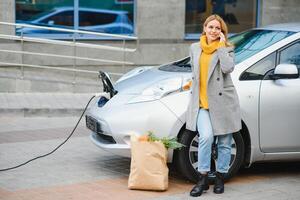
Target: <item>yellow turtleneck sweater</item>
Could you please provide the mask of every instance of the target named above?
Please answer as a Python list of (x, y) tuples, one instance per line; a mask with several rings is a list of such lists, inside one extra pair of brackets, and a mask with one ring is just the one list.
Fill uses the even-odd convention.
[(205, 35), (204, 35), (200, 37), (200, 44), (202, 51), (199, 61), (200, 71), (199, 69), (200, 75), (200, 83), (199, 92), (200, 96), (199, 100), (200, 100), (199, 104), (201, 108), (208, 109), (209, 107), (207, 93), (207, 83), (209, 67), (212, 55), (218, 48), (226, 46), (224, 42), (219, 42), (219, 40), (214, 41), (210, 44), (207, 44), (207, 39)]

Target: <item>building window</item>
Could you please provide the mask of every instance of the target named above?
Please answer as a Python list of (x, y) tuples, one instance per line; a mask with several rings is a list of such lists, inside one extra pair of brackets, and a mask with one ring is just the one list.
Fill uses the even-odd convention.
[(218, 14), (224, 19), (228, 26), (230, 33), (237, 33), (256, 26), (257, 12), (257, 2), (260, 0), (246, 0), (242, 1), (232, 0), (186, 0), (186, 10), (185, 31), (187, 39), (189, 38), (194, 39), (198, 38), (202, 31), (202, 26), (205, 20), (209, 15), (214, 14)]
[[(34, 25), (58, 28), (63, 28), (96, 32), (103, 33), (119, 34), (130, 35), (134, 35), (134, 0), (105, 0), (107, 1), (91, 0), (88, 1), (84, 0), (16, 0), (16, 22)], [(24, 35), (60, 39), (66, 39), (74, 37), (72, 33), (51, 30), (32, 28), (19, 28), (16, 29), (16, 35)], [(83, 39), (87, 38), (100, 39), (105, 39), (90, 35), (82, 34), (75, 35), (75, 36)]]

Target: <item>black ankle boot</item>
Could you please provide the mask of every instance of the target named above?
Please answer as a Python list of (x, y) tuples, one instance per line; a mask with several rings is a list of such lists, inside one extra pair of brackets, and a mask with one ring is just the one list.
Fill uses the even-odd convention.
[(209, 189), (208, 180), (208, 176), (207, 174), (203, 175), (204, 174), (199, 174), (199, 179), (197, 183), (193, 188), (190, 193), (190, 196), (196, 197), (201, 195), (203, 192), (204, 191), (208, 190)]
[(216, 171), (216, 176), (214, 188), (214, 193), (219, 194), (225, 193), (224, 192), (224, 174), (217, 172)]

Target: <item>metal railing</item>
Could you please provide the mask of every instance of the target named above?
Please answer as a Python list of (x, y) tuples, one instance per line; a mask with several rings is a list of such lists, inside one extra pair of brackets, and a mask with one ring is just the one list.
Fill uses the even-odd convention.
[[(5, 49), (1, 48), (0, 52), (4, 53), (21, 54), (21, 63), (1, 62), (0, 60), (0, 65), (7, 66), (17, 66), (21, 67), (21, 79), (25, 78), (24, 77), (24, 67), (37, 68), (51, 70), (67, 71), (74, 72), (73, 84), (76, 84), (76, 77), (77, 73), (81, 73), (98, 74), (98, 72), (96, 71), (77, 69), (77, 60), (93, 61), (94, 62), (115, 64), (118, 65), (122, 65), (122, 73), (118, 73), (108, 72), (108, 74), (120, 76), (125, 72), (125, 65), (135, 65), (131, 62), (125, 61), (125, 53), (132, 53), (136, 51), (136, 48), (127, 48), (125, 44), (127, 40), (136, 41), (136, 47), (138, 46), (138, 38), (133, 36), (120, 35), (114, 34), (100, 33), (88, 31), (78, 30), (74, 30), (62, 28), (49, 27), (32, 25), (26, 24), (21, 24), (5, 22), (0, 22), (0, 25), (11, 26), (20, 30), (20, 35), (14, 35), (0, 34), (0, 39), (3, 39), (13, 41), (20, 41), (21, 50), (17, 50)], [(42, 53), (27, 51), (24, 50), (24, 42), (40, 43), (45, 44), (68, 46), (73, 47), (73, 55), (62, 55), (47, 53)], [(73, 60), (73, 67), (72, 69), (64, 67), (58, 67), (42, 65), (26, 64), (24, 62), (24, 55), (31, 55), (47, 57), (54, 58), (60, 58)], [(58, 40), (24, 36), (22, 27), (30, 28), (64, 32), (73, 34), (73, 37), (70, 37), (71, 41)], [(114, 60), (94, 58), (77, 56), (77, 48), (80, 47), (91, 49), (100, 49), (110, 51), (117, 51), (123, 53), (122, 60)], [(111, 46), (107, 45), (95, 44), (90, 44), (76, 41), (78, 34), (86, 34), (94, 36), (106, 37), (118, 39), (122, 42), (122, 47)]]

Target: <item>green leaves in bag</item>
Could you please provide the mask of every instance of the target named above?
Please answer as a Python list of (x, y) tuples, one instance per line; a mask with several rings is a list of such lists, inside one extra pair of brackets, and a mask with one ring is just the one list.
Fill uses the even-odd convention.
[(167, 149), (176, 149), (184, 147), (185, 145), (182, 144), (178, 142), (176, 137), (174, 138), (166, 138), (168, 137), (159, 138), (154, 135), (152, 131), (148, 131), (148, 141), (153, 142), (157, 141), (162, 142)]

